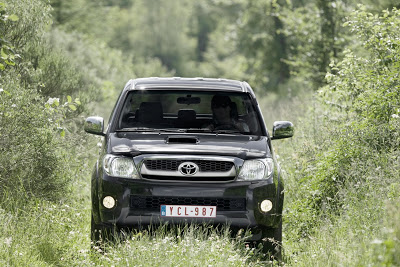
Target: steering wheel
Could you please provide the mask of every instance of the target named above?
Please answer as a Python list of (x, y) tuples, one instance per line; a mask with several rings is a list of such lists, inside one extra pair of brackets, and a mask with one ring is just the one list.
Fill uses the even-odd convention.
[(221, 124), (223, 125), (219, 125), (214, 128), (214, 130), (239, 130), (235, 125), (231, 124)]

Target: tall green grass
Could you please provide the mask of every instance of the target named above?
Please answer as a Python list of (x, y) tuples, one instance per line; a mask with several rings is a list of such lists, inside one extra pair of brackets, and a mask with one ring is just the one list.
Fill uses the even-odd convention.
[[(400, 152), (398, 148), (398, 139), (387, 140), (391, 145), (392, 149), (381, 151), (359, 139), (359, 144), (354, 137), (358, 134), (357, 129), (353, 129), (341, 123), (340, 114), (326, 108), (319, 99), (316, 93), (310, 92), (283, 101), (273, 97), (271, 102), (266, 98), (261, 101), (264, 117), (269, 117), (271, 126), (273, 120), (291, 120), (295, 126), (295, 135), (292, 139), (272, 141), (285, 176), (285, 205), (283, 217), (283, 231), (284, 261), (286, 266), (400, 266), (400, 226), (399, 222), (400, 206)], [(335, 188), (334, 195), (329, 196), (330, 189), (324, 187), (326, 181), (320, 179), (323, 174), (325, 178), (334, 169), (340, 171), (341, 180), (334, 184)], [(340, 158), (346, 159), (346, 161), (331, 161)], [(332, 182), (337, 177), (331, 175)], [(347, 131), (347, 136), (341, 135)], [(338, 145), (340, 150), (335, 151)], [(352, 146), (348, 141), (353, 141)]]
[(180, 229), (170, 230), (163, 226), (152, 231), (146, 231), (131, 233), (124, 236), (112, 243), (105, 243), (90, 250), (89, 228), (90, 220), (89, 199), (83, 203), (62, 203), (56, 204), (45, 201), (39, 201), (28, 203), (14, 203), (16, 208), (11, 211), (0, 209), (0, 266), (7, 266), (245, 266), (263, 266), (269, 263), (259, 259), (254, 253), (254, 249), (247, 248), (241, 238), (232, 238), (228, 228), (218, 230), (205, 226), (186, 225)]
[(130, 234), (116, 243), (96, 248), (103, 254), (99, 254), (95, 261), (101, 263), (105, 261), (114, 262), (121, 266), (242, 266), (246, 265), (251, 266), (260, 266), (264, 263), (254, 257), (254, 249), (246, 248), (242, 238), (232, 238), (228, 226), (218, 230), (210, 226), (202, 225), (192, 225), (176, 226), (171, 229), (165, 225), (154, 229), (150, 232), (146, 231)]

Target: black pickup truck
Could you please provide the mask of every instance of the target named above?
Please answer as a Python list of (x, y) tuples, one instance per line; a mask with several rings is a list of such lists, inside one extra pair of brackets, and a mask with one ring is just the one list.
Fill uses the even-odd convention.
[(213, 225), (229, 224), (232, 230), (251, 229), (252, 236), (248, 240), (262, 242), (266, 251), (279, 254), (282, 240), (282, 214), (284, 195), (284, 185), (279, 167), (270, 140), (292, 137), (293, 133), (293, 124), (287, 121), (278, 121), (274, 123), (271, 136), (267, 130), (254, 93), (248, 83), (233, 80), (201, 78), (142, 78), (129, 81), (121, 93), (112, 113), (106, 131), (102, 117), (88, 117), (85, 123), (85, 131), (89, 133), (104, 136), (101, 153), (93, 172), (91, 184), (92, 200), (92, 219), (91, 232), (92, 242), (99, 242), (100, 233), (123, 228), (136, 229), (145, 228), (149, 225), (191, 223), (207, 223)]

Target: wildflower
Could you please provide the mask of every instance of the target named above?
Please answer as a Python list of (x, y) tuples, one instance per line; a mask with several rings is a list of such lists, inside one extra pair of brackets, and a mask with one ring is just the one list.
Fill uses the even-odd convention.
[(12, 237), (8, 237), (10, 238), (6, 238), (4, 243), (8, 246), (6, 247), (11, 247), (12, 241)]
[(56, 104), (56, 106), (59, 102), (59, 98), (49, 98), (47, 102), (46, 103), (50, 105)]
[(397, 118), (395, 119), (400, 118), (400, 116), (396, 114), (392, 114), (391, 117), (393, 118)]
[(378, 245), (383, 243), (383, 241), (378, 239), (374, 239), (371, 243), (372, 244), (378, 244)]

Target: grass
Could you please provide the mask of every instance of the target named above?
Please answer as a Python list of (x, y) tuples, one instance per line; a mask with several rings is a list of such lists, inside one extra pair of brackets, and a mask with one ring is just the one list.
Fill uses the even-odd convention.
[(12, 211), (0, 210), (0, 266), (7, 266), (145, 266), (264, 266), (265, 262), (258, 259), (254, 254), (254, 249), (246, 248), (242, 238), (231, 238), (228, 229), (218, 230), (205, 226), (186, 226), (176, 231), (169, 231), (165, 226), (151, 232), (143, 232), (130, 234), (124, 238), (113, 243), (107, 243), (91, 251), (89, 237), (90, 213), (88, 201), (76, 206), (69, 204), (56, 204), (45, 201), (28, 203)]
[(246, 248), (242, 239), (232, 239), (227, 228), (220, 230), (213, 229), (206, 226), (198, 226), (190, 225), (174, 231), (168, 230), (163, 226), (150, 233), (146, 232), (142, 232), (130, 235), (122, 241), (117, 241), (117, 245), (107, 246), (101, 250), (107, 251), (97, 258), (100, 263), (104, 261), (119, 263), (116, 265), (131, 266), (241, 266), (245, 265), (254, 266), (262, 266), (262, 262), (252, 261), (253, 250)]

